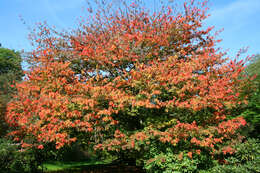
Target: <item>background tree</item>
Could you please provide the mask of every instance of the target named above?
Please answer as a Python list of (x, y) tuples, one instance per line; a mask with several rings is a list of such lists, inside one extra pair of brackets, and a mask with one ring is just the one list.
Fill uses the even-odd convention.
[(6, 124), (4, 122), (4, 115), (6, 111), (6, 105), (10, 100), (15, 90), (11, 85), (12, 85), (16, 84), (14, 83), (21, 80), (23, 75), (23, 71), (21, 65), (22, 60), (21, 57), (20, 53), (9, 49), (0, 47), (0, 123), (1, 121), (0, 130), (0, 135), (4, 135), (3, 134), (6, 128)]
[(260, 73), (260, 55), (258, 54), (254, 56), (253, 56), (248, 65), (246, 69), (245, 70), (246, 74), (249, 76), (257, 75), (256, 78), (256, 80), (259, 80), (260, 76), (259, 77)]
[[(259, 132), (260, 126), (260, 56), (259, 54), (254, 56), (247, 66), (245, 70), (245, 73), (247, 77), (252, 79), (252, 81), (247, 88), (245, 91), (249, 93), (248, 104), (243, 110), (242, 114), (245, 118), (250, 124), (249, 128), (247, 129), (251, 137), (258, 137), (259, 139), (260, 130)], [(249, 91), (246, 90), (250, 89), (249, 90)]]
[[(124, 8), (115, 8), (103, 0), (96, 12), (89, 8), (90, 20), (82, 21), (81, 27), (74, 31), (62, 33), (57, 32), (43, 24), (39, 26), (39, 33), (32, 36), (37, 46), (30, 59), (34, 66), (27, 76), (26, 80), (16, 86), (19, 94), (8, 104), (7, 122), (16, 129), (11, 134), (18, 140), (22, 142), (23, 146), (34, 146), (40, 149), (49, 144), (55, 144), (57, 149), (73, 142), (78, 141), (88, 147), (110, 152), (122, 158), (130, 158), (137, 160), (152, 172), (155, 170), (164, 171), (168, 170), (175, 171), (181, 170), (192, 171), (209, 168), (215, 161), (224, 162), (226, 155), (235, 153), (234, 145), (242, 141), (243, 137), (239, 134), (239, 129), (247, 124), (242, 117), (234, 117), (229, 110), (245, 102), (246, 97), (239, 97), (242, 90), (249, 79), (239, 77), (244, 69), (244, 61), (229, 60), (220, 50), (215, 48), (218, 41), (211, 34), (212, 27), (206, 29), (202, 27), (203, 20), (207, 18), (205, 2), (195, 3), (191, 1), (183, 4), (183, 9), (178, 11), (171, 7), (163, 6), (161, 10), (152, 14), (148, 10), (143, 8), (141, 1), (135, 1), (131, 5), (125, 4)], [(162, 166), (167, 161), (167, 167)]]

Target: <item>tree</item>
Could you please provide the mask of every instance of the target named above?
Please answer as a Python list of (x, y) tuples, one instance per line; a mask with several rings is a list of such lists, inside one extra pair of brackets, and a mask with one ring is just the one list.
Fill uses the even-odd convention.
[(245, 70), (246, 77), (253, 79), (251, 80), (253, 81), (248, 84), (249, 85), (245, 90), (245, 92), (247, 92), (249, 96), (248, 101), (248, 105), (243, 109), (242, 116), (244, 116), (246, 120), (250, 123), (250, 127), (248, 130), (250, 136), (259, 138), (260, 118), (260, 70), (260, 55), (255, 55), (257, 56), (252, 57), (252, 59), (247, 66)]
[(254, 56), (253, 56), (245, 70), (246, 74), (249, 76), (258, 75), (256, 76), (259, 81), (260, 69), (259, 70), (260, 65), (260, 55), (258, 54)]
[(1, 123), (0, 128), (1, 126), (0, 133), (0, 137), (4, 133), (6, 126), (4, 122), (4, 115), (6, 111), (6, 105), (10, 100), (15, 90), (10, 85), (14, 85), (15, 81), (19, 81), (22, 79), (23, 73), (21, 65), (21, 58), (20, 53), (9, 49), (3, 48), (0, 47), (0, 118)]
[(91, 19), (81, 23), (81, 27), (70, 33), (59, 33), (43, 24), (39, 25), (40, 33), (32, 36), (38, 48), (33, 53), (30, 60), (35, 66), (28, 72), (26, 81), (16, 85), (18, 92), (17, 96), (8, 106), (7, 121), (17, 129), (12, 132), (16, 140), (20, 140), (24, 146), (34, 146), (42, 149), (47, 143), (54, 143), (58, 149), (77, 140), (96, 149), (105, 150), (123, 157), (138, 159), (147, 166), (148, 171), (156, 163), (164, 161), (166, 155), (159, 155), (171, 151), (175, 158), (200, 158), (195, 167), (206, 169), (207, 165), (200, 166), (208, 159), (223, 161), (226, 154), (232, 154), (235, 150), (231, 147), (242, 140), (239, 129), (247, 124), (242, 117), (227, 119), (231, 108), (238, 106), (246, 100), (238, 96), (248, 79), (239, 77), (244, 68), (244, 61), (231, 60), (224, 57), (224, 53), (215, 48), (217, 41), (211, 34), (212, 27), (204, 29), (201, 24), (207, 16), (205, 3), (184, 2), (184, 10), (177, 11), (170, 6), (152, 14), (137, 1), (133, 4), (124, 6), (115, 12), (108, 4), (101, 4), (99, 9), (92, 14), (90, 9)]

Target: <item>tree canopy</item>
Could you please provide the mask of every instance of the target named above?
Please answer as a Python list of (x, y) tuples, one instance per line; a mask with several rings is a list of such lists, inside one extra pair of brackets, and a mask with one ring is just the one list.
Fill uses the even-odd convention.
[(57, 149), (73, 142), (78, 141), (98, 150), (104, 150), (114, 153), (119, 153), (136, 159), (140, 158), (148, 165), (155, 162), (157, 158), (153, 152), (154, 146), (161, 152), (173, 151), (174, 156), (191, 158), (196, 157), (211, 156), (220, 161), (224, 155), (234, 153), (232, 146), (243, 139), (238, 130), (247, 124), (242, 117), (227, 119), (230, 115), (230, 109), (246, 102), (246, 97), (239, 97), (241, 91), (248, 79), (239, 77), (244, 68), (244, 61), (230, 60), (215, 45), (220, 41), (215, 38), (211, 27), (207, 28), (203, 27), (203, 22), (207, 17), (205, 3), (196, 3), (192, 1), (184, 4), (182, 10), (178, 11), (170, 6), (152, 14), (137, 2), (115, 11), (104, 3), (102, 8), (94, 12), (90, 9), (90, 19), (82, 21), (79, 28), (71, 32), (58, 33), (44, 24), (39, 25), (39, 33), (32, 36), (37, 46), (31, 57), (30, 61), (35, 64), (23, 82), (16, 85), (18, 93), (8, 106), (7, 120), (10, 125), (16, 128), (11, 134), (25, 146), (34, 146), (40, 149), (50, 143), (54, 143)]

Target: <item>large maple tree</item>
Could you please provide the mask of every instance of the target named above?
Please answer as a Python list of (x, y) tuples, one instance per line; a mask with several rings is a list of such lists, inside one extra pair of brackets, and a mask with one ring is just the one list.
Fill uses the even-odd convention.
[(230, 59), (215, 46), (218, 41), (212, 33), (213, 26), (205, 29), (203, 22), (207, 17), (205, 2), (185, 2), (183, 10), (177, 11), (170, 7), (164, 7), (159, 11), (152, 14), (137, 2), (115, 11), (111, 8), (105, 8), (93, 12), (90, 8), (90, 19), (82, 21), (79, 28), (69, 33), (59, 33), (43, 24), (39, 25), (40, 32), (36, 35), (31, 35), (37, 47), (33, 53), (30, 60), (34, 65), (24, 81), (16, 85), (18, 92), (17, 96), (9, 103), (6, 118), (10, 125), (15, 129), (11, 134), (25, 146), (35, 146), (41, 149), (47, 143), (55, 143), (57, 149), (76, 141), (83, 141), (94, 148), (117, 152), (128, 151), (146, 151), (152, 141), (176, 148), (176, 155), (184, 151), (191, 158), (193, 153), (198, 155), (203, 151), (215, 155), (221, 152), (225, 154), (234, 152), (232, 145), (242, 139), (237, 130), (246, 125), (244, 118), (235, 118), (227, 119), (227, 116), (232, 117), (228, 110), (245, 102), (245, 98), (239, 97), (240, 91), (247, 79), (239, 77), (244, 68), (244, 61), (238, 61)]

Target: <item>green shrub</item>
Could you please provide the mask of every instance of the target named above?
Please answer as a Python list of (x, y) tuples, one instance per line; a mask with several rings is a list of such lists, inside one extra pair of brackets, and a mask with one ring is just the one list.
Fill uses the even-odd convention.
[(169, 173), (174, 172), (178, 173), (185, 172), (194, 172), (197, 168), (198, 162), (197, 158), (195, 161), (194, 159), (192, 160), (185, 156), (181, 159), (180, 160), (176, 154), (175, 154), (169, 149), (167, 153), (161, 153), (153, 158), (146, 161), (145, 168), (148, 172), (155, 173), (162, 173), (160, 172)]
[(221, 165), (219, 164), (214, 167), (208, 172), (213, 173), (253, 173), (260, 172), (260, 141), (256, 139), (247, 139), (249, 140), (236, 146), (236, 150), (237, 150), (235, 154), (226, 159), (227, 163), (228, 164)]
[(20, 144), (15, 144), (9, 141), (4, 139), (0, 139), (0, 172), (16, 173), (27, 172), (33, 173), (36, 172), (40, 172), (39, 167), (42, 164), (43, 158), (40, 150), (33, 149), (25, 150), (21, 149), (19, 145)]
[[(146, 153), (146, 157), (153, 159), (144, 160), (144, 168), (150, 173), (172, 173), (170, 172), (179, 173), (234, 173), (253, 173), (260, 172), (260, 144), (258, 139), (252, 138), (243, 143), (237, 144), (235, 147), (236, 151), (233, 155), (229, 154), (225, 155), (221, 154), (220, 153), (219, 158), (212, 158), (210, 154), (202, 150), (199, 155), (193, 154), (191, 159), (189, 152), (184, 150), (182, 151), (174, 149), (171, 147), (169, 147), (164, 150), (158, 145), (154, 144), (154, 147)], [(218, 159), (224, 161), (220, 163)]]
[(201, 152), (198, 156), (198, 154), (189, 155), (190, 152), (187, 150), (172, 148), (174, 147), (168, 146), (168, 148), (163, 148), (163, 146), (160, 147), (158, 144), (154, 143), (154, 144), (146, 154), (147, 159), (148, 158), (152, 158), (153, 159), (144, 160), (144, 168), (150, 173), (182, 173), (199, 172), (199, 170), (208, 169), (213, 166), (214, 166), (214, 160), (210, 158), (210, 154), (205, 151), (201, 151)]

